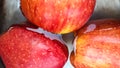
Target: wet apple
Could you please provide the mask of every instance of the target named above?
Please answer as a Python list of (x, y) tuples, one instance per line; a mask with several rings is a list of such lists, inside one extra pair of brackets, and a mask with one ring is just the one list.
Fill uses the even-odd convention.
[(48, 34), (53, 37), (51, 38), (45, 34), (40, 33), (41, 30), (38, 28), (32, 26), (24, 25), (15, 25), (11, 27), (10, 26), (9, 30), (0, 36), (0, 56), (2, 59), (4, 63), (6, 68), (62, 68), (66, 62), (68, 57), (68, 50), (64, 43), (63, 43), (57, 39), (56, 38), (53, 34)]
[(120, 68), (120, 20), (114, 19), (102, 19), (100, 20), (96, 20), (88, 22), (83, 28), (78, 31), (76, 37), (74, 41), (74, 50), (71, 55), (71, 62), (74, 66), (76, 68)]
[(71, 32), (76, 30), (82, 27), (88, 20), (92, 14), (92, 13), (94, 9), (96, 0), (21, 0), (21, 9), (25, 17), (30, 21), (36, 25), (48, 31), (59, 34), (63, 34)]

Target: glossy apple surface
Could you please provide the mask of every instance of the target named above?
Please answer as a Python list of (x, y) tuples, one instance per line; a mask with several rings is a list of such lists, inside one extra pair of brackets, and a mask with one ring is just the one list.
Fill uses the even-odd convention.
[(34, 28), (29, 26), (23, 25), (25, 26), (21, 25), (15, 25), (13, 26), (6, 32), (2, 35), (0, 37), (0, 56), (2, 59), (4, 63), (6, 68), (62, 68), (66, 62), (68, 57), (68, 51), (66, 45), (62, 43), (56, 39), (52, 39), (48, 37), (41, 33), (39, 33), (37, 32), (38, 28)]
[(114, 19), (102, 19), (100, 20), (95, 20), (88, 23), (81, 29), (79, 30), (77, 35), (74, 41), (74, 50), (71, 55), (71, 62), (74, 66), (76, 68), (120, 68), (120, 20)]
[(61, 34), (68, 33), (76, 30), (82, 27), (88, 20), (92, 14), (92, 12), (93, 12), (96, 0), (21, 0), (21, 9), (26, 18), (36, 25), (43, 28), (44, 29), (51, 32)]

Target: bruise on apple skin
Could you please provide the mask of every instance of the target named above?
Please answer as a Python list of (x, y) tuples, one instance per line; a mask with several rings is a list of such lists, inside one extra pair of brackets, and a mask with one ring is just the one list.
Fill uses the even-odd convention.
[(46, 30), (54, 33), (62, 34), (71, 32), (80, 28), (81, 27), (87, 22), (91, 15), (94, 9), (95, 4), (96, 0), (34, 0), (36, 1), (32, 0), (21, 0), (21, 9), (23, 12), (23, 13), (28, 19), (29, 20), (33, 23), (40, 27), (41, 27)]
[(63, 44), (56, 40), (52, 40), (48, 38), (47, 38), (42, 34), (30, 31), (31, 30), (27, 30), (26, 31), (25, 26), (15, 26), (13, 27), (1, 36), (0, 37), (0, 55), (2, 59), (6, 66), (6, 68), (48, 68), (46, 67), (53, 68), (62, 68), (65, 63), (67, 60), (68, 56), (68, 52), (67, 47)]
[(71, 54), (71, 60), (72, 64), (76, 67), (74, 68), (82, 68), (80, 67), (89, 68), (120, 68), (120, 45), (119, 47), (120, 43), (120, 20), (112, 19), (101, 19), (103, 20), (98, 20), (92, 21), (86, 24), (83, 28), (79, 30), (77, 36), (77, 40), (73, 42), (76, 42), (76, 48), (75, 53)]

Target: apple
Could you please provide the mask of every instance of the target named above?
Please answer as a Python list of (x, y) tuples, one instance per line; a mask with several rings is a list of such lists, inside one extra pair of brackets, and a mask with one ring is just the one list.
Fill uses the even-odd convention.
[(116, 19), (102, 19), (98, 20), (94, 20), (89, 22), (82, 28), (78, 31), (74, 41), (74, 51), (72, 52), (70, 60), (74, 67), (77, 68), (120, 68), (120, 20)]
[(10, 28), (9, 29), (9, 30), (0, 36), (0, 57), (2, 58), (3, 62), (4, 63), (6, 68), (62, 68), (66, 62), (68, 58), (68, 50), (64, 43), (63, 43), (57, 39), (55, 38), (58, 36), (54, 37), (53, 36), (55, 35), (51, 34), (48, 35), (50, 35), (52, 36), (52, 37), (53, 38), (49, 38), (49, 36), (45, 36), (48, 34), (46, 34), (39, 33), (40, 29), (32, 26), (26, 25), (15, 25)]
[(46, 30), (53, 33), (62, 34), (69, 33), (79, 29), (80, 28), (86, 23), (92, 14), (94, 9), (96, 0), (20, 0), (21, 2), (20, 1), (21, 9), (22, 11), (24, 16), (30, 21), (36, 25), (44, 29), (45, 30)]

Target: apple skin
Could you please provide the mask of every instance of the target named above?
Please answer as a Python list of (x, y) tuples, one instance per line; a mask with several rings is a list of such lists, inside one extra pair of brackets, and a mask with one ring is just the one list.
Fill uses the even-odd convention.
[(71, 54), (70, 60), (74, 67), (77, 68), (120, 68), (120, 20), (114, 19), (99, 19), (101, 20), (96, 20), (88, 22), (85, 26), (78, 31), (74, 41), (74, 50)]
[(36, 25), (50, 32), (56, 33), (59, 34), (63, 34), (72, 32), (79, 29), (80, 28), (86, 23), (92, 14), (95, 6), (96, 0), (21, 0), (20, 5), (21, 3), (21, 9), (25, 17), (30, 21)]
[(6, 32), (0, 36), (0, 56), (2, 59), (6, 67), (7, 68), (62, 68), (66, 62), (68, 57), (68, 50), (66, 46), (64, 46), (66, 45), (57, 40), (56, 39), (52, 40), (44, 35), (45, 34), (35, 32), (35, 31), (28, 30), (28, 28), (30, 29), (34, 29), (38, 30), (32, 26), (31, 27), (27, 25), (15, 25), (13, 26)]

